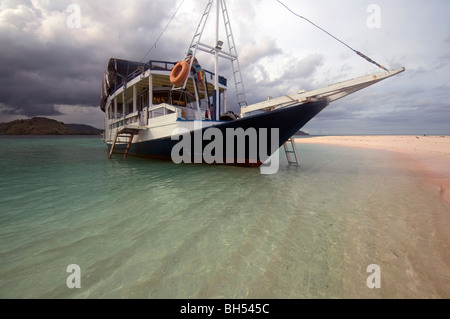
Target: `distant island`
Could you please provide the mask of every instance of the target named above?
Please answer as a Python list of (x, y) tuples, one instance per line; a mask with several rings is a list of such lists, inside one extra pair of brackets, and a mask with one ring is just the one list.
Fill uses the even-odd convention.
[[(35, 117), (31, 119), (17, 120), (6, 123), (0, 123), (0, 135), (102, 135), (103, 130), (87, 125), (79, 124), (65, 124), (65, 123), (43, 117)], [(295, 133), (296, 136), (302, 135), (306, 136), (310, 134), (300, 131)]]
[(33, 117), (35, 118), (24, 120), (17, 120), (6, 123), (0, 123), (0, 135), (102, 135), (103, 130), (88, 125), (78, 124), (67, 124), (54, 120), (42, 117)]

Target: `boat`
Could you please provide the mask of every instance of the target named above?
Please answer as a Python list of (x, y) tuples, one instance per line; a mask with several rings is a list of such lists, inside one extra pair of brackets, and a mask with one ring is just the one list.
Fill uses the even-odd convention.
[[(242, 166), (259, 167), (276, 156), (283, 145), (287, 153), (294, 153), (294, 159), (288, 159), (289, 163), (299, 163), (292, 137), (307, 123), (334, 101), (403, 72), (404, 68), (389, 70), (383, 67), (383, 72), (364, 76), (308, 91), (301, 91), (248, 105), (238, 57), (225, 0), (208, 0), (194, 36), (181, 61), (151, 60), (145, 63), (113, 58), (109, 60), (103, 80), (100, 102), (101, 109), (105, 114), (104, 140), (109, 149), (109, 157), (118, 154), (168, 160), (178, 163), (230, 164)], [(220, 21), (221, 15), (225, 26), (227, 45), (220, 39), (217, 24), (215, 44), (204, 44), (202, 38), (207, 21), (213, 11), (215, 3), (216, 20)], [(218, 73), (219, 60), (228, 60), (231, 65), (234, 88), (236, 94), (235, 107), (240, 109), (235, 113), (228, 104), (227, 95), (229, 80)], [(214, 62), (214, 72), (202, 69), (196, 55), (200, 52), (210, 55)], [(291, 142), (293, 150), (286, 147)]]

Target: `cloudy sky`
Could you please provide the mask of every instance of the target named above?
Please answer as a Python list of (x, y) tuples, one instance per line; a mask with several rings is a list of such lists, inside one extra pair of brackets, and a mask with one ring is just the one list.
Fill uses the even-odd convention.
[[(208, 0), (0, 0), (0, 122), (42, 115), (68, 123), (82, 123), (102, 128), (104, 114), (99, 108), (99, 95), (103, 73), (110, 57), (115, 57), (137, 61), (160, 60), (176, 61), (183, 58)], [(450, 64), (450, 0), (340, 0), (283, 0), (282, 2), (295, 12), (309, 19), (352, 47), (388, 68), (406, 67), (406, 72), (335, 102), (304, 127), (310, 134), (450, 134)], [(305, 21), (295, 16), (276, 0), (228, 0), (227, 4), (240, 59), (248, 101), (252, 103), (305, 89), (312, 89), (348, 79), (381, 71), (332, 38)], [(211, 62), (205, 57), (199, 56), (200, 63), (213, 71)], [(158, 39), (180, 3), (180, 9), (155, 46)], [(227, 65), (222, 65), (221, 72), (227, 77)]]

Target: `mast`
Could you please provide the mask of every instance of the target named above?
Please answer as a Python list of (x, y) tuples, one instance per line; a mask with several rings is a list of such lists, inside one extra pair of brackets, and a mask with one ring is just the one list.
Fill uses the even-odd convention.
[[(236, 92), (238, 107), (247, 106), (243, 82), (238, 59), (236, 47), (231, 29), (231, 25), (226, 5), (225, 0), (208, 0), (206, 8), (201, 18), (196, 31), (187, 52), (191, 50), (193, 51), (193, 56), (194, 58), (199, 50), (214, 56), (214, 66), (215, 70), (214, 83), (215, 95), (214, 93), (215, 105), (214, 120), (218, 121), (220, 118), (220, 99), (219, 76), (219, 58), (225, 58), (231, 62)], [(201, 42), (202, 37), (205, 27), (213, 6), (216, 1), (215, 41), (215, 45), (207, 45)], [(222, 10), (223, 21), (226, 32), (228, 51), (223, 48), (224, 42), (220, 40), (220, 36), (219, 32), (220, 28), (220, 16)], [(187, 77), (183, 85), (179, 87), (185, 89), (188, 80)], [(226, 111), (226, 106), (224, 102), (222, 111)], [(191, 68), (194, 59), (191, 59)]]
[(219, 109), (220, 111), (220, 100), (219, 102), (220, 96), (218, 75), (219, 71), (218, 63), (219, 55), (218, 56), (219, 48), (219, 31), (220, 9), (220, 1), (218, 0), (216, 2), (216, 38), (215, 57), (215, 77), (214, 81), (216, 100), (215, 98), (216, 104), (216, 110), (214, 113), (216, 122), (220, 119)]

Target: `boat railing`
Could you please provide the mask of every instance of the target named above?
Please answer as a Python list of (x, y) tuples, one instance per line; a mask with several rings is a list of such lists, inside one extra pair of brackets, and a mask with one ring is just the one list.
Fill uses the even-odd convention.
[(177, 112), (177, 108), (171, 105), (164, 103), (162, 104), (156, 105), (151, 107), (149, 110), (149, 119), (150, 119), (166, 115), (170, 114), (175, 113)]
[(176, 113), (178, 118), (182, 118), (184, 114), (190, 114), (189, 112), (185, 112), (180, 108), (164, 103), (155, 105), (148, 109), (148, 119), (147, 116), (147, 108), (144, 108), (144, 110), (131, 113), (116, 119), (109, 119), (109, 122), (108, 122), (110, 130), (118, 129), (125, 126), (129, 125), (146, 126), (151, 124), (152, 119), (161, 118), (168, 115), (172, 115)]
[(150, 70), (171, 71), (171, 70), (176, 63), (175, 62), (163, 61), (154, 61), (152, 60), (145, 64), (144, 64), (133, 72), (124, 77), (124, 81), (117, 83), (111, 91), (110, 95), (111, 95), (117, 91), (122, 87), (123, 87), (124, 83), (127, 83), (133, 79), (137, 76), (141, 75), (147, 71)]
[[(111, 91), (110, 95), (114, 94), (118, 90), (123, 87), (124, 83), (128, 83), (129, 82), (138, 76), (144, 74), (147, 70), (156, 71), (165, 71), (170, 72), (173, 68), (177, 62), (163, 61), (155, 60), (151, 60), (146, 64), (142, 64), (142, 67), (138, 68), (133, 72), (124, 77), (124, 82), (117, 83)], [(204, 72), (207, 77), (211, 81), (213, 80), (215, 75), (212, 71), (204, 70)], [(224, 76), (219, 76), (219, 84), (224, 85), (222, 86), (227, 86), (227, 80)]]
[(150, 69), (151, 70), (171, 71), (176, 64), (176, 62), (160, 61), (156, 60), (152, 60), (148, 62), (146, 66), (146, 70)]
[(140, 124), (141, 117), (141, 113), (140, 111), (136, 111), (136, 112), (131, 113), (116, 119), (113, 119), (115, 118), (109, 120), (109, 125), (110, 129), (115, 129), (123, 126), (135, 124)]
[[(156, 60), (152, 60), (148, 62), (146, 66), (145, 71), (149, 69), (152, 70), (167, 71), (171, 71), (176, 64), (177, 62), (160, 61)], [(212, 71), (204, 70), (204, 73), (206, 73), (211, 81), (214, 79), (215, 75)], [(219, 83), (225, 86), (226, 86), (227, 82), (226, 78), (222, 76), (219, 76)]]

